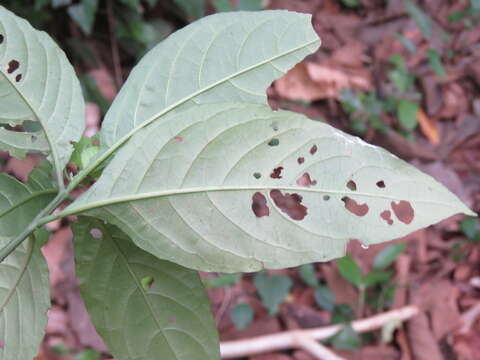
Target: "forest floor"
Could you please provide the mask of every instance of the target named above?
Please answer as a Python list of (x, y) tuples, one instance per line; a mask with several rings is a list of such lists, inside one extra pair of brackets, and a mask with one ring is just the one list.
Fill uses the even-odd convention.
[[(367, 141), (383, 147), (427, 173), (446, 186), (475, 211), (480, 211), (480, 15), (471, 8), (479, 2), (433, 0), (423, 1), (420, 7), (404, 5), (403, 1), (355, 0), (342, 2), (356, 4), (350, 8), (335, 0), (270, 0), (268, 7), (286, 9), (313, 14), (313, 24), (322, 40), (321, 48), (272, 85), (268, 91), (271, 107), (296, 111), (362, 137)], [(420, 314), (403, 323), (387, 323), (383, 328), (359, 335), (352, 330), (324, 343), (343, 359), (373, 360), (398, 359), (432, 360), (449, 359), (469, 360), (480, 359), (480, 225), (478, 220), (455, 216), (393, 242), (397, 245), (393, 264), (385, 266), (388, 276), (362, 293), (342, 276), (337, 262), (319, 263), (307, 267), (268, 271), (262, 283), (254, 274), (231, 276), (203, 274), (222, 341), (248, 339), (289, 330), (323, 327), (335, 322), (366, 318), (409, 305), (419, 306)], [(93, 328), (83, 305), (75, 278), (72, 250), (72, 234), (67, 220), (50, 224), (51, 238), (43, 250), (48, 261), (52, 286), (52, 304), (45, 340), (38, 360), (97, 359), (101, 355), (108, 359), (108, 350)], [(378, 256), (390, 243), (363, 248), (359, 242), (351, 241), (347, 250), (364, 274), (371, 272)], [(116, 93), (114, 66), (106, 63), (95, 68), (81, 70), (92, 75), (105, 98), (112, 99)], [(309, 360), (315, 358), (300, 345), (296, 348), (244, 357), (251, 360)], [(2, 170), (24, 180), (38, 158), (31, 155), (23, 162), (2, 154)], [(102, 118), (99, 106), (90, 102), (88, 106), (88, 130), (91, 135), (97, 130)], [(122, 77), (131, 69), (122, 64)]]

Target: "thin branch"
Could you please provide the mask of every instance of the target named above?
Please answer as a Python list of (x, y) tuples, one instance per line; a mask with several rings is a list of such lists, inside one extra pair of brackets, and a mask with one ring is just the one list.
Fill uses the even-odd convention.
[[(300, 332), (305, 336), (318, 341), (328, 339), (342, 329), (343, 325), (333, 325), (331, 326), (312, 329), (288, 331), (276, 334), (262, 336), (250, 339), (225, 342), (220, 346), (223, 359), (228, 359), (247, 356), (260, 353), (289, 349), (298, 347), (297, 340)], [(393, 320), (400, 321), (408, 320), (420, 312), (416, 306), (407, 306), (405, 307), (390, 311), (364, 319), (355, 321), (351, 324), (354, 330), (359, 333), (366, 332), (381, 328), (386, 324)]]
[(317, 359), (322, 360), (345, 360), (345, 359), (337, 355), (326, 347), (310, 337), (303, 332), (305, 331), (298, 331), (294, 336), (297, 343), (297, 347), (301, 348), (309, 353)]

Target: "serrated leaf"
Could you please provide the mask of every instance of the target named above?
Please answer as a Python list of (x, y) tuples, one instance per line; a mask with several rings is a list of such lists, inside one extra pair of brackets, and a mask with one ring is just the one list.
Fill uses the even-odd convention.
[[(42, 127), (44, 135), (49, 145), (49, 152), (56, 169), (56, 173), (59, 178), (73, 150), (70, 141), (77, 141), (80, 137), (84, 127), (84, 105), (80, 86), (73, 69), (65, 55), (53, 41), (44, 33), (33, 29), (27, 22), (0, 6), (0, 32), (2, 40), (0, 44), (0, 97), (0, 123), (12, 125), (20, 125), (26, 120), (31, 120), (39, 123)], [(34, 145), (33, 150), (37, 150)]]
[(377, 270), (381, 270), (385, 269), (390, 266), (405, 249), (406, 247), (405, 243), (396, 243), (388, 246), (381, 250), (376, 256), (373, 263), (373, 268)]
[(254, 313), (252, 308), (249, 304), (243, 303), (242, 304), (238, 304), (230, 310), (230, 316), (232, 321), (234, 325), (237, 329), (245, 329), (252, 321), (254, 317)]
[(263, 304), (267, 309), (270, 316), (275, 315), (278, 311), (278, 307), (286, 298), (293, 284), (292, 280), (288, 276), (282, 275), (268, 275), (263, 272), (260, 272), (254, 276), (254, 283), (261, 298)]
[(200, 104), (234, 101), (266, 104), (266, 89), (274, 79), (278, 78), (297, 62), (318, 48), (320, 41), (311, 25), (311, 16), (286, 11), (250, 12), (221, 13), (206, 17), (174, 33), (150, 51), (133, 70), (108, 112), (102, 125), (101, 144), (108, 147), (135, 129), (161, 118), (167, 113), (176, 112)]
[[(31, 238), (15, 249), (0, 265), (0, 345), (0, 360), (32, 359), (37, 355), (47, 321), (46, 313), (50, 305), (48, 270), (44, 259), (39, 248)], [(12, 237), (25, 228), (36, 215), (53, 197), (51, 185), (46, 177), (47, 168), (42, 167), (34, 169), (30, 176), (28, 184), (22, 184), (15, 179), (5, 174), (0, 174), (0, 248), (4, 247)]]
[(357, 238), (367, 245), (397, 238), (459, 212), (472, 213), (458, 198), (430, 177), (380, 148), (373, 146), (322, 123), (309, 120), (301, 115), (283, 111), (273, 112), (265, 105), (223, 103), (202, 105), (170, 116), (140, 131), (118, 151), (97, 182), (64, 211), (64, 215), (85, 212), (115, 224), (128, 234), (138, 246), (160, 258), (176, 262), (184, 266), (209, 271), (225, 272), (254, 271), (264, 268), (284, 268), (317, 261), (326, 261), (343, 255), (348, 239)]
[(219, 359), (218, 336), (204, 289), (197, 273), (172, 263), (158, 259), (134, 246), (126, 235), (114, 227), (93, 219), (80, 218), (79, 223), (73, 225), (77, 276), (80, 282), (80, 290), (93, 323), (115, 357), (120, 360), (134, 359), (141, 360), (157, 360), (161, 354), (162, 360), (190, 360)]

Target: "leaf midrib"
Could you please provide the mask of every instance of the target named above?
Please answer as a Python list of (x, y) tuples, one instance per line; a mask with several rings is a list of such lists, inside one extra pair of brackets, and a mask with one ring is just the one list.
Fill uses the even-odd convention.
[(434, 204), (448, 207), (452, 207), (452, 204), (429, 200), (401, 198), (392, 196), (369, 193), (353, 191), (331, 190), (326, 189), (312, 188), (293, 186), (214, 186), (210, 187), (202, 187), (192, 188), (172, 189), (154, 192), (147, 192), (107, 199), (102, 201), (90, 202), (84, 205), (74, 206), (68, 207), (58, 215), (62, 217), (80, 213), (94, 209), (120, 203), (156, 198), (174, 195), (181, 195), (206, 192), (235, 191), (250, 191), (273, 190), (280, 190), (296, 192), (307, 192), (323, 194), (338, 194), (348, 196), (378, 198), (396, 201), (410, 201), (414, 203), (423, 203)]
[(318, 38), (276, 55), (238, 71), (218, 80), (215, 82), (203, 88), (202, 88), (166, 107), (142, 123), (133, 128), (125, 135), (109, 147), (111, 148), (107, 151), (108, 155), (112, 153), (120, 146), (138, 131), (154, 121), (187, 102), (192, 100), (198, 96), (222, 84), (259, 67), (274, 61), (316, 43), (320, 43), (320, 39)]

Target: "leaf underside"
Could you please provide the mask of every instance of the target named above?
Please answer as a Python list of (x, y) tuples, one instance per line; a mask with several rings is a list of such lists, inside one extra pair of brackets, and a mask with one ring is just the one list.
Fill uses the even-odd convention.
[(218, 338), (209, 303), (199, 277), (196, 272), (166, 261), (158, 259), (133, 245), (126, 235), (111, 225), (105, 225), (97, 220), (81, 218), (79, 222), (73, 226), (75, 246), (76, 267), (82, 295), (95, 327), (117, 359), (157, 359), (161, 353), (162, 360), (190, 360), (219, 359)]
[(49, 36), (43, 32), (35, 30), (27, 22), (0, 6), (0, 33), (2, 41), (0, 45), (0, 109), (0, 123), (12, 126), (24, 125), (27, 120), (41, 125), (41, 130), (34, 134), (22, 136), (7, 129), (0, 129), (0, 148), (9, 151), (13, 156), (22, 157), (28, 151), (32, 150), (50, 154), (57, 169), (57, 176), (66, 164), (73, 149), (71, 142), (79, 139), (84, 127), (84, 105), (80, 86), (73, 69), (65, 55)]
[(371, 145), (322, 123), (310, 120), (301, 115), (285, 111), (272, 112), (266, 104), (204, 104), (180, 113), (168, 114), (163, 119), (138, 132), (116, 155), (97, 183), (73, 203), (66, 211), (72, 213), (84, 212), (115, 224), (128, 234), (138, 246), (160, 258), (176, 262), (184, 266), (207, 271), (232, 272), (288, 267), (310, 262), (323, 261), (342, 256), (348, 239), (357, 238), (367, 245), (400, 237), (458, 212), (471, 213), (457, 198), (435, 180), (382, 149)]
[[(39, 248), (33, 244), (31, 239), (22, 244), (0, 264), (0, 360), (32, 359), (37, 355), (47, 321), (46, 313), (50, 305), (50, 290), (47, 266)], [(0, 239), (0, 248), (4, 246), (15, 234), (19, 233), (52, 198), (52, 194), (44, 194), (45, 190), (52, 189), (50, 167), (42, 166), (35, 169), (30, 176), (28, 184), (23, 184), (11, 177), (0, 173)], [(13, 207), (15, 209), (6, 212)]]
[(311, 26), (311, 15), (282, 11), (263, 11), (261, 12), (245, 12), (223, 13), (205, 17), (174, 33), (149, 52), (132, 71), (128, 79), (110, 108), (102, 125), (101, 142), (105, 147), (110, 147), (119, 139), (141, 125), (158, 119), (168, 112), (177, 112), (199, 104), (235, 101), (239, 102), (266, 103), (266, 88), (277, 78), (319, 47), (320, 40)]

